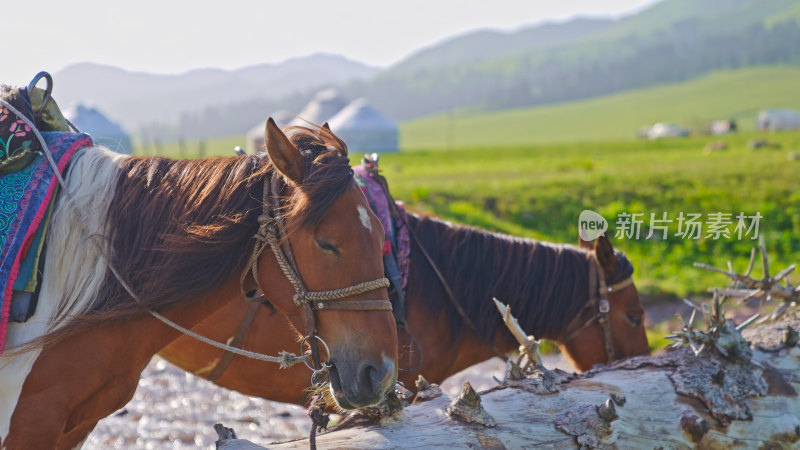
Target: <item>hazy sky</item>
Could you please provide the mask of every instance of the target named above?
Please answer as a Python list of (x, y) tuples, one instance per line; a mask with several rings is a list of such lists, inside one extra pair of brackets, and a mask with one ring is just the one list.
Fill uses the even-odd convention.
[(86, 61), (114, 65), (130, 70), (160, 73), (177, 73), (201, 67), (235, 68), (266, 62), (275, 62), (316, 52), (336, 53), (374, 65), (385, 66), (393, 64), (420, 47), (430, 45), (444, 38), (478, 28), (510, 30), (547, 20), (561, 20), (578, 15), (616, 16), (640, 9), (658, 0), (403, 0), (397, 1), (367, 0), (292, 1), (252, 0), (191, 1), (157, 0), (118, 1), (110, 0), (50, 0), (18, 4), (14, 20), (2, 20), (4, 56), (0, 61), (0, 83), (26, 84), (39, 69), (54, 72), (72, 63)]

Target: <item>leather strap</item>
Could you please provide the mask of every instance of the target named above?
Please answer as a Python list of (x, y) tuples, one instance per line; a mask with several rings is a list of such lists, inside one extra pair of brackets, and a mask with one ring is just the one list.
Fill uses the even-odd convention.
[(606, 286), (605, 277), (595, 256), (592, 255), (588, 257), (589, 263), (589, 291), (590, 295), (589, 306), (595, 306), (598, 312), (588, 320), (579, 328), (569, 334), (562, 342), (565, 343), (573, 339), (585, 329), (597, 322), (600, 329), (608, 362), (610, 362), (616, 358), (616, 352), (613, 343), (613, 338), (609, 318), (610, 304), (607, 298), (607, 295), (621, 290), (633, 284), (633, 278), (629, 277), (621, 281), (610, 286)]
[(595, 256), (593, 256), (590, 263), (599, 286), (597, 293), (599, 297), (598, 308), (599, 312), (598, 321), (602, 334), (608, 363), (614, 360), (616, 356), (609, 318), (610, 304), (607, 298), (607, 294), (613, 291), (606, 286), (605, 277)]
[(617, 283), (607, 287), (606, 291), (610, 294), (621, 290), (626, 287), (633, 284), (633, 280), (632, 277), (629, 277)]
[[(236, 348), (240, 348), (261, 304), (259, 303), (250, 303), (240, 324), (235, 334), (228, 345)], [(205, 377), (210, 381), (215, 382), (226, 370), (231, 363), (235, 355), (229, 351), (226, 351), (209, 374)]]
[(390, 300), (351, 300), (349, 301), (316, 301), (312, 303), (313, 310), (318, 311), (336, 310), (347, 311), (354, 311), (358, 310), (367, 311), (392, 311), (392, 306)]

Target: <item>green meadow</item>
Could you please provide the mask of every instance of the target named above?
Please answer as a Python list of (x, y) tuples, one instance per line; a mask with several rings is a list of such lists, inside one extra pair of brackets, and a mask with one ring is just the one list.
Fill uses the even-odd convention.
[(239, 146), (246, 150), (246, 138), (243, 134), (242, 136), (215, 138), (204, 140), (187, 140), (181, 143), (177, 142), (160, 143), (157, 147), (151, 144), (146, 146), (142, 145), (141, 142), (135, 144), (134, 154), (146, 156), (158, 155), (176, 158), (193, 158), (209, 156), (230, 156), (234, 155), (234, 147)]

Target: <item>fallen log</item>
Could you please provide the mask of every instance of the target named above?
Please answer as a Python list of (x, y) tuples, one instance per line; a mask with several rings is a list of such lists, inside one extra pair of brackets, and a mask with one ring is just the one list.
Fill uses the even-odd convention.
[[(742, 333), (750, 343), (743, 355), (725, 355), (713, 349), (697, 353), (687, 346), (658, 356), (636, 357), (578, 375), (555, 374), (562, 379), (552, 388), (553, 372), (536, 370), (521, 378), (508, 375), (502, 385), (482, 392), (479, 398), (469, 397), (466, 406), (481, 408), (491, 420), (486, 419), (476, 408), (475, 414), (483, 418), (483, 425), (467, 422), (453, 411), (464, 411), (464, 405), (456, 407), (455, 400), (443, 395), (410, 406), (373, 424), (329, 432), (316, 436), (319, 448), (427, 448), (436, 446), (483, 448), (694, 448), (793, 448), (800, 439), (800, 350), (797, 346), (800, 314), (794, 312), (778, 321), (751, 327)], [(229, 439), (218, 441), (219, 449), (261, 448), (247, 441)], [(269, 445), (268, 448), (309, 448), (308, 439)], [(726, 330), (741, 336), (733, 325)], [(737, 339), (726, 335), (723, 340)]]

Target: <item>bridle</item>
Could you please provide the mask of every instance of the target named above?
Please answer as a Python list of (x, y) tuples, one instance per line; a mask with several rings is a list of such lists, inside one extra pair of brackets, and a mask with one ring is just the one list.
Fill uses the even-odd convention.
[[(264, 250), (268, 247), (272, 250), (282, 271), (295, 290), (293, 298), (294, 303), (303, 309), (305, 320), (306, 334), (301, 343), (301, 351), (305, 353), (305, 344), (309, 346), (311, 354), (311, 363), (305, 360), (305, 364), (313, 371), (312, 384), (319, 385), (323, 382), (328, 370), (332, 367), (330, 350), (327, 344), (316, 332), (315, 311), (392, 311), (390, 300), (356, 300), (336, 302), (345, 298), (383, 288), (389, 288), (390, 281), (384, 277), (343, 288), (321, 291), (311, 291), (307, 289), (298, 270), (289, 241), (280, 203), (280, 189), (278, 185), (278, 177), (274, 171), (269, 179), (264, 181), (262, 214), (258, 218), (259, 228), (254, 236), (255, 244), (247, 267), (241, 275), (240, 284), (243, 294), (247, 300), (256, 303), (265, 302), (264, 296), (250, 297), (245, 293), (244, 284), (247, 275), (251, 273), (257, 287), (264, 292), (258, 280), (258, 261)], [(324, 346), (327, 356), (325, 361), (321, 362), (318, 342)]]
[(608, 299), (608, 295), (619, 291), (633, 284), (633, 278), (630, 276), (621, 281), (610, 286), (606, 285), (605, 277), (596, 256), (592, 255), (587, 258), (589, 261), (589, 284), (590, 300), (586, 307), (595, 308), (598, 312), (589, 319), (579, 328), (569, 334), (563, 341), (564, 344), (572, 340), (585, 329), (596, 323), (600, 330), (607, 358), (608, 363), (616, 359), (616, 351), (613, 342), (611, 327), (609, 319), (610, 305)]

